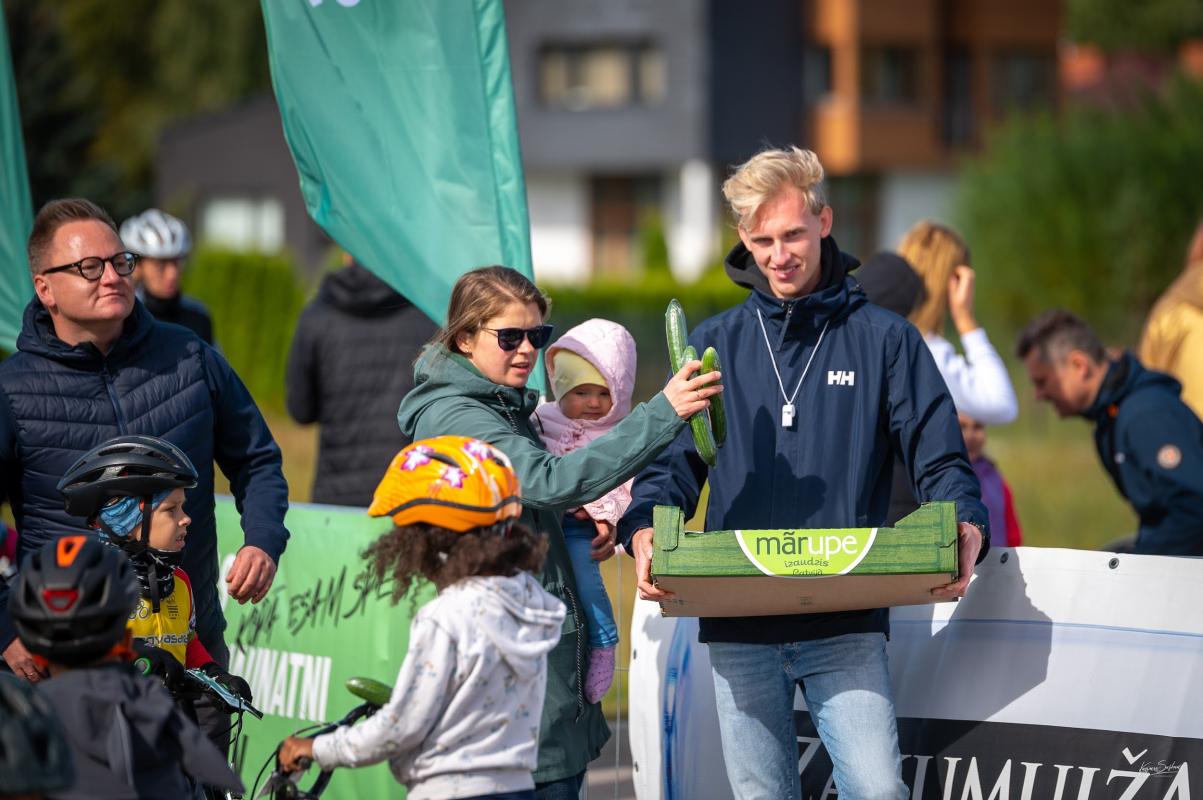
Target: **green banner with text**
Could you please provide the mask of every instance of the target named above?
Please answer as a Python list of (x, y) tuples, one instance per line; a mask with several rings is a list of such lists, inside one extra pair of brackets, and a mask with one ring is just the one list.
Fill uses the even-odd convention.
[[(239, 743), (232, 756), (249, 793), (263, 765), (272, 759), (259, 782), (260, 787), (274, 766), (273, 752), (282, 739), (306, 728), (338, 719), (361, 702), (344, 688), (343, 681), (360, 675), (393, 685), (407, 649), (412, 606), (409, 596), (394, 607), (390, 588), (371, 580), (360, 553), (391, 526), (391, 520), (368, 518), (364, 510), (293, 503), (285, 520), (292, 535), (270, 592), (258, 605), (239, 605), (222, 592), (227, 622), (226, 640), (231, 652), (230, 672), (244, 677), (252, 687), (255, 706), (265, 714), (261, 721), (246, 714)], [(364, 769), (337, 771), (325, 796), (342, 800), (361, 798), (404, 798), (405, 792), (384, 764)], [(226, 574), (243, 540), (238, 513), (231, 498), (221, 497), (216, 506), (222, 576)], [(300, 784), (306, 789), (318, 773), (313, 768)], [(421, 602), (433, 596), (433, 587), (428, 587), (418, 596)]]

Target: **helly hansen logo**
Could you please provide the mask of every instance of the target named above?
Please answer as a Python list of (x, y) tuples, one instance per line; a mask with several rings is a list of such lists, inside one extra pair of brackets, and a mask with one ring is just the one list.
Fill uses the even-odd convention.
[(827, 377), (828, 385), (855, 386), (855, 371), (829, 371)]

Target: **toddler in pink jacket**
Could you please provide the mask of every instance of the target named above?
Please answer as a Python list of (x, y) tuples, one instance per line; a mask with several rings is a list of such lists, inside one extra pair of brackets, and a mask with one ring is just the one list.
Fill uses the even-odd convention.
[[(630, 412), (636, 366), (635, 340), (623, 326), (607, 320), (591, 319), (569, 330), (549, 348), (546, 359), (556, 402), (546, 401), (535, 410), (534, 421), (549, 452), (560, 457), (608, 432)], [(598, 563), (592, 559), (592, 540), (599, 533), (595, 520), (616, 524), (631, 503), (631, 480), (581, 508), (568, 511), (563, 520), (563, 528), (589, 632), (590, 661), (584, 682), (588, 702), (597, 702), (608, 691), (614, 676), (618, 638), (613, 609), (601, 578)]]

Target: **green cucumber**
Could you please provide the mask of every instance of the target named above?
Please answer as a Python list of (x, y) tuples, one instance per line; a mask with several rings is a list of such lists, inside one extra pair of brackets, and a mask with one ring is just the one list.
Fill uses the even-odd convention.
[[(710, 423), (705, 413), (699, 412), (690, 417), (689, 423), (697, 451), (704, 462), (711, 467), (715, 467), (717, 462), (715, 441), (710, 428)], [(681, 353), (682, 365), (698, 359), (695, 348), (687, 345)]]
[(391, 687), (373, 679), (360, 677), (353, 677), (346, 680), (344, 685), (352, 694), (373, 705), (383, 708), (390, 700), (392, 691)]
[[(721, 435), (720, 443), (726, 439), (726, 420), (721, 403), (718, 395), (711, 398), (711, 417), (700, 413), (695, 414), (688, 420), (697, 451), (705, 463), (711, 467), (716, 466), (717, 460), (715, 437), (711, 430), (712, 420)], [(698, 359), (695, 348), (687, 345), (687, 329), (684, 312), (679, 302), (675, 298), (670, 301), (665, 314), (666, 336), (672, 370), (675, 376), (689, 362)], [(713, 348), (708, 348), (705, 355), (713, 361), (713, 367), (708, 369), (703, 362), (703, 373), (718, 369), (718, 357)]]
[(675, 298), (670, 301), (665, 314), (666, 337), (672, 370), (674, 375), (685, 365), (682, 355), (687, 343), (687, 330), (684, 312), (679, 302)]
[[(724, 444), (727, 433), (727, 428), (722, 393), (710, 396), (710, 420), (714, 441), (720, 447)], [(703, 354), (701, 374), (707, 374), (713, 372), (721, 372), (721, 367), (717, 351), (712, 347), (708, 347)], [(722, 378), (710, 384), (712, 386), (722, 386)]]

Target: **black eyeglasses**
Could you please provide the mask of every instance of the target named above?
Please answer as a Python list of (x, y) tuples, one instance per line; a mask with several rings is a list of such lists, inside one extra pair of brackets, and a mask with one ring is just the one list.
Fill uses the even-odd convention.
[(121, 252), (107, 258), (95, 257), (89, 257), (74, 263), (44, 270), (41, 274), (48, 274), (73, 269), (77, 269), (82, 277), (89, 281), (97, 281), (102, 277), (106, 263), (111, 265), (118, 276), (128, 276), (133, 272), (139, 259), (139, 255), (129, 252)]
[(512, 351), (518, 348), (525, 337), (535, 349), (541, 349), (549, 343), (553, 329), (552, 325), (547, 324), (528, 329), (514, 328), (493, 329), (485, 328), (481, 329), (496, 333), (499, 347), (505, 351)]

